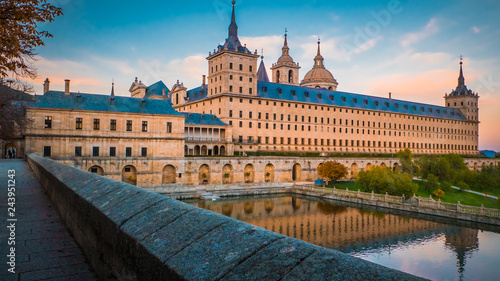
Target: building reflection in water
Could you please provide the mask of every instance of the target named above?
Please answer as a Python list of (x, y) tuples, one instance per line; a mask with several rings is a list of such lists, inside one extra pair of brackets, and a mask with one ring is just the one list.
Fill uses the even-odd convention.
[(478, 249), (478, 230), (454, 226), (426, 220), (378, 212), (365, 209), (352, 208), (315, 198), (306, 199), (292, 196), (276, 197), (246, 197), (234, 199), (223, 199), (219, 201), (191, 201), (193, 205), (222, 214), (278, 233), (312, 243), (323, 247), (337, 249), (347, 253), (373, 250), (382, 251), (389, 251), (397, 245), (411, 245), (444, 234), (446, 239), (446, 247), (456, 253), (458, 272), (462, 273), (468, 256)]

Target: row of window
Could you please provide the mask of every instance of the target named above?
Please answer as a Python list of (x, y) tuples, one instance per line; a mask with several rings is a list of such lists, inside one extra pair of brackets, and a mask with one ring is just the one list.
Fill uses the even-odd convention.
[[(100, 119), (94, 117), (93, 122), (93, 130), (100, 130), (101, 128), (101, 123)], [(83, 130), (83, 118), (76, 118), (76, 122), (75, 129), (78, 130)], [(45, 116), (45, 128), (52, 128), (52, 116)], [(111, 119), (110, 122), (110, 128), (109, 126), (110, 131), (116, 131), (117, 129), (117, 120), (115, 119)], [(132, 131), (133, 125), (133, 121), (131, 120), (126, 120), (126, 131)], [(148, 132), (148, 121), (142, 121), (142, 132)], [(167, 122), (166, 125), (166, 132), (168, 133), (172, 133), (172, 122)]]
[[(100, 147), (92, 147), (92, 157), (96, 157), (103, 156), (100, 151)], [(51, 146), (44, 146), (43, 155), (45, 157), (50, 157), (51, 155)], [(80, 146), (76, 146), (74, 156), (77, 157), (81, 157), (83, 156), (82, 147)], [(116, 157), (116, 147), (109, 147), (109, 154), (107, 154), (111, 157)], [(125, 157), (132, 157), (132, 147), (126, 147), (125, 150)], [(147, 149), (148, 148), (145, 147), (141, 148), (141, 156), (143, 157), (147, 157)]]
[[(431, 149), (469, 150), (473, 149), (477, 151), (477, 146), (467, 145), (448, 144), (401, 142), (374, 141), (356, 140), (345, 140), (339, 139), (337, 143), (337, 139), (330, 140), (330, 139), (292, 138), (265, 137), (264, 140), (265, 140), (264, 144), (298, 145), (331, 146), (371, 147), (386, 148), (396, 148)], [(240, 143), (251, 143), (262, 144), (262, 137), (258, 137), (256, 143), (253, 137), (248, 137), (248, 140), (244, 140), (243, 136), (239, 136), (238, 141)]]
[[(223, 69), (223, 65), (222, 63), (219, 65), (215, 65), (215, 72)], [(244, 67), (243, 64), (239, 64), (239, 70), (242, 71)], [(229, 69), (234, 69), (233, 64), (234, 63), (229, 63)], [(249, 72), (253, 72), (253, 68), (250, 64), (249, 68)], [(214, 68), (212, 65), (211, 69), (211, 73), (214, 73)]]

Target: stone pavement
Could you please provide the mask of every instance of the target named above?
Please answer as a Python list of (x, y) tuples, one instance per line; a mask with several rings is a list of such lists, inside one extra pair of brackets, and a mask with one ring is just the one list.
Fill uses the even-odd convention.
[[(0, 160), (0, 216), (2, 223), (0, 227), (0, 280), (52, 280), (98, 280), (82, 252), (65, 226), (58, 213), (27, 163), (22, 160)], [(15, 170), (15, 216), (10, 216), (8, 201), (9, 170)], [(8, 271), (11, 266), (7, 263), (11, 258), (7, 256), (11, 255), (11, 247), (15, 247), (15, 274)], [(10, 237), (15, 237), (15, 245), (9, 245), (9, 241)], [(15, 231), (11, 231), (7, 226), (15, 224)], [(17, 221), (8, 221), (8, 219), (17, 219)]]

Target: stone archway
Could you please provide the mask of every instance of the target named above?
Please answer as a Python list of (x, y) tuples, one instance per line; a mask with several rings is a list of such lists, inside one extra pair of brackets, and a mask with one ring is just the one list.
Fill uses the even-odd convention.
[(478, 165), (476, 161), (473, 166), (473, 170), (474, 172), (478, 172)]
[(393, 167), (393, 171), (398, 172), (399, 170), (399, 164), (398, 163), (394, 163)]
[(380, 166), (380, 167), (387, 168), (386, 164), (385, 163), (381, 163)]
[(213, 151), (213, 155), (217, 156), (218, 154), (219, 156), (219, 147), (218, 146), (214, 146)]
[(197, 156), (201, 155), (201, 150), (199, 145), (196, 145), (194, 148), (194, 155)]
[(265, 166), (265, 181), (268, 182), (274, 182), (275, 178), (275, 166), (270, 163)]
[(172, 165), (167, 165), (163, 168), (162, 175), (162, 184), (169, 184), (176, 183), (176, 168)]
[(185, 157), (187, 155), (189, 155), (189, 149), (187, 145), (185, 145), (184, 149), (184, 153)]
[(367, 163), (365, 167), (365, 170), (370, 170), (372, 168), (372, 164), (371, 163)]
[(234, 170), (232, 165), (228, 164), (224, 165), (224, 166), (222, 170), (223, 182), (224, 183), (233, 183), (234, 179)]
[(247, 164), (244, 169), (244, 179), (246, 183), (253, 183), (255, 180), (255, 169), (253, 165), (251, 164)]
[(137, 171), (135, 167), (131, 165), (126, 165), (122, 170), (122, 182), (129, 183), (127, 184), (137, 185)]
[(16, 145), (13, 143), (7, 143), (5, 147), (4, 157), (7, 159), (12, 159), (18, 157), (18, 153)]
[(358, 165), (355, 163), (354, 162), (351, 166), (351, 178), (356, 178), (358, 174)]
[(208, 154), (208, 150), (207, 146), (203, 145), (201, 148), (201, 155), (203, 156), (207, 156)]
[(225, 146), (221, 146), (220, 149), (220, 155), (224, 156), (225, 154), (226, 156), (226, 150)]
[(294, 164), (292, 171), (292, 180), (295, 181), (300, 181), (301, 179), (301, 173), (302, 169), (300, 164), (296, 163), (297, 164)]
[(199, 183), (203, 184), (207, 184), (210, 183), (210, 176), (211, 178), (210, 171), (210, 166), (206, 165), (208, 164), (204, 164), (200, 166), (199, 171)]
[(103, 174), (104, 176), (104, 172), (103, 168), (97, 165), (93, 165), (95, 166), (91, 166), (88, 170), (89, 172), (97, 174), (102, 176)]

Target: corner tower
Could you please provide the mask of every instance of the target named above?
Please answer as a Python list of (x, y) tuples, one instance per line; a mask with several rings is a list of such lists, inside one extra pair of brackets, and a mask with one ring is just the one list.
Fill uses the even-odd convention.
[(207, 91), (208, 96), (217, 95), (223, 93), (250, 95), (257, 96), (257, 63), (259, 56), (256, 51), (252, 54), (247, 48), (240, 43), (238, 36), (238, 27), (236, 23), (235, 10), (236, 1), (232, 1), (232, 14), (228, 37), (225, 41), (224, 45), (220, 45), (212, 52), (210, 52), (207, 58), (209, 66), (208, 73), (208, 81), (209, 85)]
[(286, 84), (295, 85), (299, 86), (299, 71), (300, 67), (299, 64), (294, 62), (292, 57), (289, 54), (290, 49), (289, 49), (287, 41), (287, 33), (285, 33), (284, 45), (282, 49), (282, 56), (278, 59), (277, 63), (273, 64), (271, 68), (272, 72), (272, 79), (273, 83)]
[(337, 80), (333, 76), (330, 71), (327, 70), (324, 65), (324, 59), (321, 54), (320, 47), (320, 42), (318, 39), (318, 46), (317, 55), (314, 59), (314, 64), (313, 69), (308, 72), (305, 76), (303, 81), (301, 82), (300, 86), (312, 88), (318, 88), (318, 89), (322, 88), (327, 89), (331, 91), (336, 91), (338, 84)]
[(455, 108), (459, 109), (466, 118), (470, 121), (478, 122), (478, 103), (479, 95), (469, 90), (465, 84), (465, 81), (463, 73), (463, 62), (461, 57), (460, 65), (460, 69), (457, 88), (449, 94), (445, 94), (445, 106), (451, 108)]

